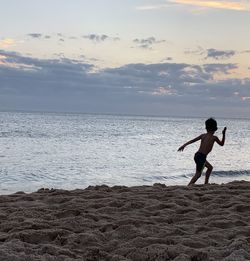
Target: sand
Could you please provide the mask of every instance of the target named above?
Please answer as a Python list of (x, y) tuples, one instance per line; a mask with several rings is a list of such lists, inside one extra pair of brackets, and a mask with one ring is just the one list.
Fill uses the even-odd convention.
[(41, 260), (45, 261), (95, 260), (126, 261), (130, 260), (143, 261), (155, 260), (160, 261), (166, 260), (185, 261), (213, 260), (236, 261), (250, 260), (250, 182), (241, 181), (229, 183), (224, 185), (196, 185), (192, 187), (182, 186), (173, 186), (167, 187), (161, 184), (155, 184), (151, 186), (126, 187), (120, 186), (111, 187), (103, 186), (90, 187), (86, 189), (69, 191), (54, 189), (42, 189), (30, 194), (20, 192), (10, 195), (0, 195), (0, 261), (12, 261), (21, 260), (30, 261)]

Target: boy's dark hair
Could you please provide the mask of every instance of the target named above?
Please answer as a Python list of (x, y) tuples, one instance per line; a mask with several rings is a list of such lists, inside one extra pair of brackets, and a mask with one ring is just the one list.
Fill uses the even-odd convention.
[(206, 129), (208, 131), (216, 131), (217, 129), (217, 123), (215, 119), (211, 118), (207, 119), (205, 123)]

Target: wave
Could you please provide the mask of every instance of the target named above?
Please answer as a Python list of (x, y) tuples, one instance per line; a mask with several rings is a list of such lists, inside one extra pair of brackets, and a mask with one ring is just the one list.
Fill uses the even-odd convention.
[[(250, 176), (250, 170), (228, 170), (226, 171), (213, 171), (211, 175), (215, 177), (226, 177), (224, 178), (228, 177), (228, 178), (244, 176)], [(177, 177), (181, 178), (188, 178), (193, 176), (195, 174), (185, 174)], [(204, 176), (204, 171), (203, 174)]]
[[(235, 178), (240, 177), (244, 178), (246, 177), (250, 177), (250, 170), (230, 170), (226, 171), (213, 171), (211, 175), (216, 178)], [(161, 181), (168, 180), (177, 181), (183, 179), (189, 179), (195, 174), (193, 173), (189, 173), (187, 174), (178, 175), (172, 176), (158, 176), (144, 177), (145, 182), (146, 181), (155, 180)], [(201, 174), (204, 175), (205, 173)]]
[(212, 175), (220, 177), (231, 177), (246, 176), (250, 176), (250, 170), (230, 170), (228, 171), (216, 171), (212, 172)]
[(27, 131), (13, 130), (15, 131), (3, 132), (5, 131), (0, 132), (0, 138), (21, 138), (19, 137), (24, 138), (47, 138), (48, 136), (47, 134), (43, 133), (38, 133)]

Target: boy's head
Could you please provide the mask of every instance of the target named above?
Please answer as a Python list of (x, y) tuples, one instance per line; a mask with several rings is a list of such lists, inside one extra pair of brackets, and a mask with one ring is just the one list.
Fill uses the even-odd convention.
[(205, 123), (206, 129), (208, 131), (210, 131), (215, 132), (217, 129), (217, 124), (216, 120), (212, 119), (214, 118), (211, 118), (207, 119)]

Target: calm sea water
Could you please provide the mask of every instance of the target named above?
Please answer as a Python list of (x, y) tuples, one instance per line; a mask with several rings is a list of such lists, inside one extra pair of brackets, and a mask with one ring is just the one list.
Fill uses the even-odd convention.
[[(166, 185), (187, 184), (194, 172), (195, 166), (193, 160), (193, 155), (198, 148), (198, 143), (191, 144), (183, 153), (177, 152), (178, 147), (188, 140), (193, 138), (204, 132), (204, 119), (155, 117), (122, 116), (74, 114), (40, 113), (16, 113), (0, 112), (0, 193), (4, 194), (19, 191), (32, 192), (42, 187), (71, 189), (103, 184), (111, 185), (151, 185), (155, 183), (165, 183)], [(219, 128), (216, 134), (220, 137), (224, 126), (228, 127), (225, 147), (221, 147), (215, 144), (214, 149), (208, 157), (208, 161), (215, 167), (210, 182), (222, 183), (234, 180), (250, 180), (250, 162), (249, 158), (250, 136), (250, 120), (222, 119), (217, 119)], [(197, 182), (204, 183), (204, 176)]]

